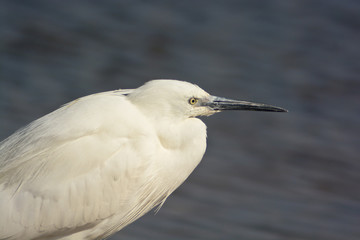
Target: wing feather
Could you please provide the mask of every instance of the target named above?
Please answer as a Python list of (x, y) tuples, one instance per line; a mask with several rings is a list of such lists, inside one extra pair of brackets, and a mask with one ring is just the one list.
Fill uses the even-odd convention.
[[(103, 220), (115, 215), (124, 224), (143, 214), (139, 208), (137, 215), (131, 216), (129, 207), (135, 200), (130, 197), (145, 184), (146, 174), (152, 154), (150, 149), (155, 149), (148, 140), (148, 136), (154, 134), (146, 124), (140, 127), (134, 123), (134, 119), (144, 118), (141, 114), (123, 95), (131, 91), (117, 91), (91, 95), (73, 102), (35, 121), (3, 141), (0, 146), (0, 239), (14, 239), (25, 235), (27, 239), (36, 238), (40, 236), (54, 236), (55, 232), (65, 235), (75, 231), (89, 229), (98, 224)], [(123, 216), (119, 216), (118, 212), (123, 212)], [(141, 151), (144, 147), (149, 151)], [(153, 207), (153, 203), (147, 203)]]

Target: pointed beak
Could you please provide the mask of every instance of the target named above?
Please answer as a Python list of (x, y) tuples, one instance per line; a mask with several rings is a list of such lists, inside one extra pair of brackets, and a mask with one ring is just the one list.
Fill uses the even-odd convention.
[(258, 111), (279, 112), (288, 112), (287, 110), (282, 108), (270, 105), (260, 103), (256, 103), (244, 101), (233, 100), (220, 97), (212, 96), (211, 96), (208, 101), (204, 102), (203, 101), (203, 106), (206, 106), (210, 108), (214, 111), (235, 110), (243, 110)]

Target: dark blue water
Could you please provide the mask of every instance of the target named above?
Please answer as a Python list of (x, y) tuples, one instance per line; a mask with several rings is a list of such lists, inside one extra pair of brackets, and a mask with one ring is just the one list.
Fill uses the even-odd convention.
[(197, 84), (212, 94), (237, 99), (257, 101), (281, 106), (291, 111), (287, 114), (244, 112), (219, 114), (203, 120), (208, 124), (208, 149), (203, 161), (187, 181), (171, 196), (157, 215), (149, 214), (110, 239), (232, 239), (275, 240), (279, 239), (354, 240), (360, 239), (360, 66), (360, 2), (355, 0), (281, 1), (110, 1), (0, 1), (0, 138), (3, 139), (20, 127), (73, 99), (91, 93), (120, 88), (134, 88), (153, 78), (170, 78), (186, 80)]

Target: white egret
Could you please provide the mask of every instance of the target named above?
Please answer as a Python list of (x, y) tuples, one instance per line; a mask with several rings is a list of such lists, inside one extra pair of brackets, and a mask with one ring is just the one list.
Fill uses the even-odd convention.
[(201, 160), (206, 148), (206, 125), (197, 116), (208, 115), (225, 110), (249, 110), (282, 112), (287, 111), (279, 107), (242, 101), (238, 101), (212, 96), (197, 86), (186, 82), (174, 80), (153, 80), (136, 89), (126, 90), (118, 90), (91, 95), (78, 99), (31, 123), (1, 142), (0, 149), (0, 239), (68, 239), (101, 239), (111, 235), (137, 219), (156, 206), (161, 206), (169, 195), (187, 178)]

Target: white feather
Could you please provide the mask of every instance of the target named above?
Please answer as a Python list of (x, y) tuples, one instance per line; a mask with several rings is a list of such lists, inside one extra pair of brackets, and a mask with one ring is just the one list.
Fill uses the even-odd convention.
[[(138, 89), (132, 90), (115, 91), (92, 95), (78, 99), (35, 121), (3, 141), (0, 146), (0, 239), (98, 239), (111, 235), (164, 201), (188, 176), (200, 161), (204, 153), (206, 145), (206, 126), (198, 119), (184, 116), (175, 118), (177, 114), (191, 111), (186, 99), (194, 95), (201, 97), (209, 95), (193, 84), (175, 81), (153, 81)], [(178, 94), (179, 88), (187, 94), (183, 96)], [(178, 105), (178, 101), (184, 101), (183, 105)]]

